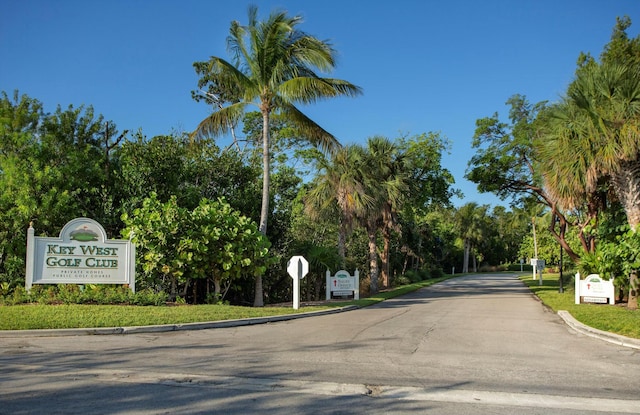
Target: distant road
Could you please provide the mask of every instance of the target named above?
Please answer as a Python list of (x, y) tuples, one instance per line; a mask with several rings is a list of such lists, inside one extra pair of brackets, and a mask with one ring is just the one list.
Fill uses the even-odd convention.
[(554, 313), (546, 309), (515, 276), (482, 274), (451, 279), (408, 295), (359, 310), (269, 324), (195, 331), (99, 336), (24, 337), (0, 338), (0, 414), (56, 413), (76, 414), (87, 413), (154, 414), (160, 413), (281, 414), (397, 414), (418, 413), (441, 414), (537, 414), (640, 413), (639, 352), (575, 333)]

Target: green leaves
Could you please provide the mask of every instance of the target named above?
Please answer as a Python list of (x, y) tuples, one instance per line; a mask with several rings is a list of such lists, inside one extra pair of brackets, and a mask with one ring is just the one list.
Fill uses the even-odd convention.
[(122, 219), (127, 227), (122, 231), (123, 235), (131, 237), (137, 248), (143, 279), (142, 284), (151, 285), (161, 283), (163, 275), (182, 280), (189, 278), (212, 278), (220, 284), (236, 279), (262, 275), (266, 269), (275, 259), (270, 256), (268, 250), (270, 245), (267, 239), (259, 232), (255, 223), (235, 210), (223, 199), (214, 200), (202, 199), (197, 207), (191, 210), (179, 207), (175, 195), (165, 203), (161, 203), (154, 192), (131, 216), (123, 214)]

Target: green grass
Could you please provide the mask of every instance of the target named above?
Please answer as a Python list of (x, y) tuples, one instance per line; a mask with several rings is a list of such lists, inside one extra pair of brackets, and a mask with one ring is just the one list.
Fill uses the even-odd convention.
[(355, 301), (333, 302), (323, 306), (305, 306), (296, 311), (291, 307), (265, 307), (261, 308), (219, 305), (143, 306), (107, 305), (56, 305), (34, 304), (0, 306), (0, 330), (52, 329), (73, 328), (123, 327), (217, 321), (290, 314), (323, 310), (350, 305), (364, 307), (401, 295), (452, 277), (448, 276), (443, 278), (428, 280), (383, 292), (371, 297)]
[(146, 306), (102, 305), (51, 305), (29, 304), (27, 305), (0, 306), (0, 330), (48, 329), (71, 328), (121, 327), (215, 321), (288, 314), (326, 309), (328, 307), (307, 307), (296, 310), (285, 307), (271, 307), (259, 308), (219, 305)]
[(624, 305), (590, 304), (575, 304), (575, 293), (572, 275), (563, 275), (564, 293), (559, 293), (559, 274), (543, 274), (543, 286), (538, 285), (540, 281), (531, 279), (531, 274), (519, 277), (543, 303), (555, 311), (566, 310), (577, 320), (584, 324), (594, 328), (630, 337), (640, 339), (640, 310), (628, 310)]

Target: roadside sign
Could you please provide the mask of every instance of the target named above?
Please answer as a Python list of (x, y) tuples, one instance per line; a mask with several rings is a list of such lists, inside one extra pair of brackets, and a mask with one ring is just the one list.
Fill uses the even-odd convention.
[(287, 262), (287, 271), (293, 280), (293, 309), (299, 309), (300, 287), (300, 281), (309, 271), (309, 266), (308, 262), (304, 257), (300, 256), (294, 256)]
[(309, 270), (309, 264), (307, 260), (302, 256), (293, 256), (288, 262), (287, 266), (287, 270), (290, 276), (295, 279), (295, 278), (302, 279), (308, 274)]

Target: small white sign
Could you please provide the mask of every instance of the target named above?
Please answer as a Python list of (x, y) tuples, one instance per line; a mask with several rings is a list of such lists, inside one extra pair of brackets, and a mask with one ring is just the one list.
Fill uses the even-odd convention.
[(300, 299), (300, 280), (306, 276), (309, 271), (309, 266), (308, 262), (304, 257), (300, 256), (294, 256), (287, 262), (287, 270), (288, 274), (292, 277), (293, 281), (293, 309), (299, 309)]
[(583, 280), (580, 279), (580, 275), (578, 272), (575, 276), (575, 303), (580, 304), (581, 302), (611, 304), (615, 304), (615, 289), (613, 284), (613, 280), (604, 280), (597, 274), (590, 274)]
[(288, 274), (293, 278), (297, 278), (302, 279), (308, 274), (309, 270), (309, 264), (307, 260), (302, 256), (294, 256), (288, 261), (287, 268)]
[(350, 275), (348, 271), (342, 270), (338, 271), (333, 277), (328, 269), (326, 273), (326, 299), (330, 300), (332, 296), (344, 296), (353, 295), (355, 300), (359, 299), (359, 272), (356, 268), (354, 275)]

